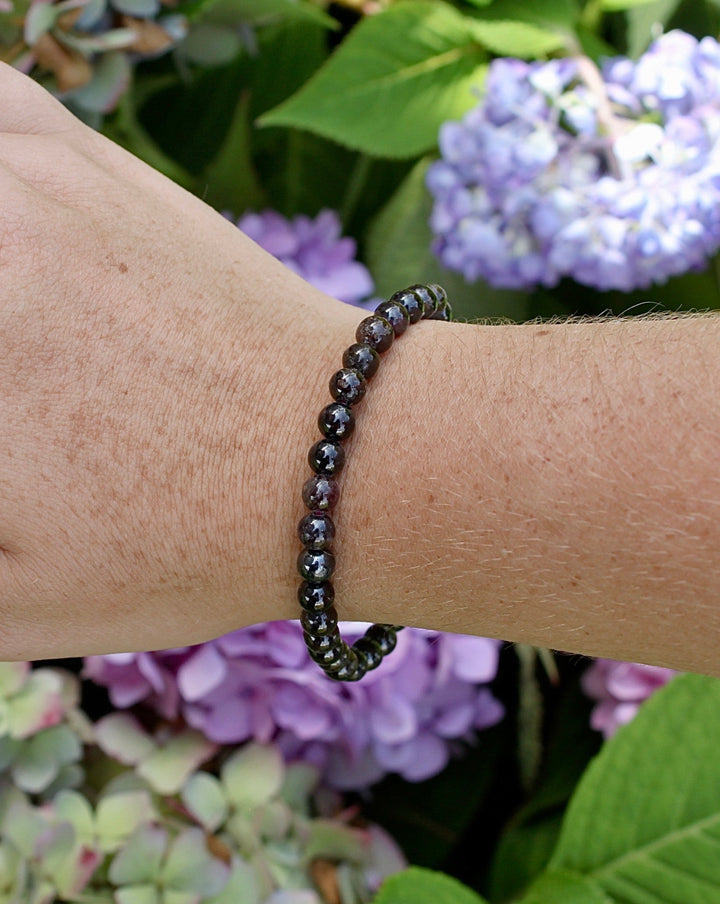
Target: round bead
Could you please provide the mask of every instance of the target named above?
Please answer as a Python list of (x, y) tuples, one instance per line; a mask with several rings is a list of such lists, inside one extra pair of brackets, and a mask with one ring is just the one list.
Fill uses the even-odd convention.
[(365, 344), (355, 343), (348, 348), (345, 352), (342, 359), (344, 367), (356, 370), (362, 374), (367, 381), (377, 372), (380, 361), (379, 353), (373, 348)]
[(337, 612), (333, 606), (324, 611), (311, 613), (304, 610), (301, 615), (301, 622), (304, 632), (313, 637), (322, 637), (333, 634), (338, 625)]
[(380, 624), (374, 624), (369, 628), (364, 636), (376, 644), (384, 657), (393, 651), (397, 643), (397, 637), (395, 631), (391, 626)]
[(318, 425), (321, 432), (329, 439), (339, 440), (346, 439), (351, 435), (354, 429), (355, 421), (354, 416), (350, 408), (338, 402), (333, 402), (322, 410), (318, 418)]
[(324, 650), (320, 651), (313, 649), (308, 651), (311, 658), (326, 671), (331, 671), (340, 668), (343, 663), (344, 649), (344, 644), (341, 640), (339, 645), (331, 646)]
[(437, 300), (437, 306), (446, 305), (448, 304), (447, 294), (443, 287), (437, 284), (428, 284), (428, 287), (432, 293), (433, 292)]
[(328, 548), (331, 544), (335, 534), (335, 526), (329, 515), (318, 512), (311, 512), (302, 519), (298, 526), (298, 537), (304, 547), (319, 550)]
[(335, 506), (339, 497), (339, 489), (335, 480), (331, 477), (324, 475), (314, 475), (303, 485), (302, 497), (306, 506), (313, 511), (329, 511)]
[(402, 335), (406, 330), (410, 323), (410, 316), (406, 307), (401, 303), (397, 301), (386, 301), (375, 307), (375, 314), (385, 318), (392, 326), (396, 337)]
[(353, 644), (353, 648), (360, 660), (368, 671), (377, 668), (383, 660), (383, 654), (379, 645), (374, 641), (366, 636), (360, 638)]
[(342, 648), (343, 641), (340, 637), (339, 632), (336, 631), (332, 633), (324, 635), (312, 635), (307, 632), (303, 633), (305, 643), (312, 658), (316, 655), (321, 655), (339, 646)]
[(355, 335), (357, 343), (362, 344), (367, 344), (381, 353), (389, 349), (392, 344), (395, 335), (392, 325), (383, 317), (373, 315), (360, 322)]
[(428, 286), (422, 285), (415, 285), (410, 288), (419, 298), (422, 302), (424, 307), (423, 317), (428, 320), (436, 311), (438, 303), (438, 299)]
[(312, 470), (319, 474), (327, 475), (331, 476), (339, 473), (343, 466), (345, 459), (345, 450), (337, 443), (324, 439), (314, 444), (311, 448), (308, 454), (308, 461)]
[(352, 405), (357, 403), (364, 397), (366, 389), (366, 382), (361, 373), (351, 368), (343, 368), (335, 373), (331, 379), (329, 386), (332, 397), (337, 401), (346, 405)]
[(358, 656), (352, 649), (348, 649), (346, 658), (342, 666), (337, 669), (327, 673), (330, 678), (340, 681), (356, 681), (363, 677), (366, 671), (363, 665), (361, 664)]
[(447, 303), (439, 306), (436, 312), (429, 319), (448, 322), (452, 319), (451, 309)]
[(310, 583), (318, 584), (327, 581), (331, 576), (334, 570), (335, 564), (335, 559), (331, 552), (327, 550), (323, 550), (303, 549), (298, 557), (297, 564), (298, 570), (302, 578)]
[(335, 595), (333, 585), (329, 582), (324, 582), (320, 584), (313, 584), (304, 581), (298, 589), (298, 601), (302, 609), (309, 612), (319, 612), (326, 611), (329, 607), (333, 605)]
[(424, 304), (416, 294), (410, 289), (406, 289), (395, 293), (390, 299), (390, 302), (396, 302), (403, 305), (408, 312), (411, 325), (417, 322), (423, 317), (424, 309)]

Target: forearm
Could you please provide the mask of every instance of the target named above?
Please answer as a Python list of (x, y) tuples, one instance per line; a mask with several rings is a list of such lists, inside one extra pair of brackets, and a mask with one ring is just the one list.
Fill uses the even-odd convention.
[(720, 673), (720, 530), (717, 513), (720, 497), (717, 438), (720, 433), (720, 319), (711, 316), (685, 319), (506, 326), (423, 323), (389, 352), (362, 405), (342, 481), (342, 497), (337, 509), (337, 604), (341, 617), (473, 632), (572, 651)]

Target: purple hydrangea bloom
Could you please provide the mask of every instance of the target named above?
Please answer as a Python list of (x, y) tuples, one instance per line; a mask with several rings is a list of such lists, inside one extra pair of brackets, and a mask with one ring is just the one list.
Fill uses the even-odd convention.
[(642, 703), (678, 673), (668, 668), (598, 658), (582, 676), (582, 686), (585, 693), (598, 702), (591, 713), (591, 726), (609, 739), (621, 726), (632, 720)]
[(436, 252), (444, 265), (462, 273), (469, 282), (481, 278), (498, 287), (531, 288), (537, 285), (554, 286), (565, 276), (596, 288), (628, 291), (666, 281), (670, 276), (701, 268), (720, 247), (720, 43), (709, 37), (700, 40), (677, 30), (660, 37), (637, 63), (622, 57), (606, 61), (600, 73), (589, 60), (578, 58), (529, 63), (501, 58), (490, 65), (484, 100), (461, 121), (444, 123), (439, 136), (441, 159), (429, 167), (426, 183), (435, 200), (431, 221)]
[(374, 288), (372, 277), (364, 265), (355, 260), (356, 246), (354, 239), (341, 236), (341, 224), (338, 214), (331, 210), (322, 210), (315, 219), (300, 215), (291, 220), (272, 210), (267, 210), (260, 213), (247, 212), (237, 222), (238, 227), (259, 245), (316, 288), (346, 303), (364, 305)]
[[(113, 705), (122, 708), (143, 701), (169, 720), (180, 716), (216, 743), (231, 744), (252, 740), (277, 743), (289, 760), (302, 759), (319, 765), (328, 784), (340, 789), (360, 789), (373, 783), (392, 771), (412, 781), (425, 780), (443, 769), (461, 740), (472, 741), (475, 732), (501, 720), (504, 710), (486, 686), (496, 675), (500, 643), (496, 640), (408, 628), (399, 633), (397, 649), (360, 683), (347, 685), (329, 680), (308, 657), (299, 622), (275, 622), (244, 628), (199, 646), (148, 653), (86, 657), (84, 676), (108, 687)], [(367, 625), (345, 624), (342, 632), (351, 640), (360, 635)]]

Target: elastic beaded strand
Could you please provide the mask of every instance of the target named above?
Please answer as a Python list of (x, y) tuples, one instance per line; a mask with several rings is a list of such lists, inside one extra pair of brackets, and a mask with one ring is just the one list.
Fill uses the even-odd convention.
[(395, 648), (400, 625), (374, 624), (351, 646), (342, 639), (338, 626), (338, 616), (334, 604), (334, 589), (329, 580), (334, 571), (335, 559), (330, 547), (335, 535), (335, 526), (328, 513), (335, 507), (339, 497), (339, 489), (335, 478), (344, 467), (345, 451), (342, 444), (354, 432), (355, 418), (350, 409), (363, 399), (369, 381), (377, 371), (381, 357), (410, 326), (422, 319), (451, 321), (452, 313), (444, 288), (434, 284), (413, 286), (393, 294), (390, 299), (379, 304), (372, 315), (364, 319), (357, 328), (354, 343), (343, 353), (342, 366), (328, 383), (333, 401), (319, 413), (318, 426), (324, 438), (315, 443), (308, 454), (308, 462), (314, 474), (304, 483), (302, 497), (309, 512), (298, 524), (298, 536), (304, 547), (298, 556), (297, 567), (303, 580), (298, 590), (303, 636), (311, 659), (318, 664), (329, 678), (339, 681), (357, 681), (380, 664)]

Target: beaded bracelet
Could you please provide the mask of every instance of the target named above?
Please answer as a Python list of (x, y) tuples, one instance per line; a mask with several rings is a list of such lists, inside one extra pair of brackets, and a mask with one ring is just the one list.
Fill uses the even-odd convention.
[(329, 386), (334, 401), (321, 411), (317, 422), (324, 437), (311, 447), (307, 458), (314, 474), (303, 486), (302, 499), (310, 511), (298, 524), (298, 536), (304, 547), (298, 558), (298, 569), (303, 580), (298, 591), (304, 637), (310, 656), (330, 678), (341, 681), (358, 681), (396, 647), (398, 625), (374, 624), (351, 646), (341, 639), (334, 601), (334, 589), (329, 580), (334, 570), (335, 560), (330, 548), (335, 534), (335, 526), (329, 514), (339, 499), (339, 490), (336, 478), (344, 465), (345, 453), (342, 443), (353, 433), (355, 422), (351, 408), (365, 396), (367, 384), (379, 367), (380, 357), (407, 328), (421, 319), (451, 321), (452, 315), (445, 291), (439, 285), (413, 285), (397, 293), (375, 308), (374, 314), (363, 320), (356, 330), (356, 342), (345, 351), (342, 361), (344, 367), (333, 374)]

